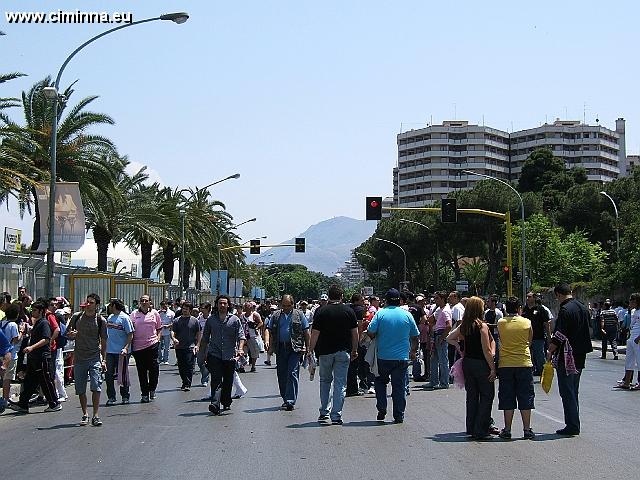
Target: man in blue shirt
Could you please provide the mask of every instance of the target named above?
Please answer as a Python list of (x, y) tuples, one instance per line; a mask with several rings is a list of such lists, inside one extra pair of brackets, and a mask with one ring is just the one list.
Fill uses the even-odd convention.
[(302, 357), (309, 349), (310, 337), (308, 320), (302, 311), (294, 308), (294, 298), (290, 295), (283, 295), (281, 302), (281, 309), (273, 312), (269, 325), (270, 337), (269, 352), (277, 354), (277, 374), (280, 394), (283, 400), (282, 408), (288, 411), (292, 411), (297, 400), (298, 388), (299, 368)]
[(392, 386), (393, 412), (394, 423), (403, 423), (406, 404), (407, 368), (410, 360), (415, 360), (417, 352), (419, 331), (411, 314), (400, 307), (400, 292), (396, 289), (390, 289), (385, 296), (387, 306), (376, 313), (367, 330), (369, 336), (376, 339), (378, 375), (375, 379), (376, 405), (378, 411), (377, 420), (384, 421), (387, 411), (387, 403), (386, 388), (390, 379)]
[[(12, 359), (12, 345), (6, 337), (0, 329), (0, 356), (2, 360), (0, 364), (0, 378), (4, 373), (8, 369)], [(7, 402), (4, 398), (0, 396), (0, 414), (4, 412)]]
[[(107, 320), (106, 372), (105, 377), (108, 399), (105, 406), (110, 406), (116, 404), (116, 395), (114, 381), (117, 378), (120, 364), (125, 368), (128, 366), (128, 361), (130, 353), (134, 330), (133, 324), (129, 316), (124, 312), (125, 306), (121, 300), (117, 299), (112, 299), (110, 305), (112, 313)], [(127, 382), (120, 386), (120, 392), (123, 404), (129, 404), (129, 383)]]

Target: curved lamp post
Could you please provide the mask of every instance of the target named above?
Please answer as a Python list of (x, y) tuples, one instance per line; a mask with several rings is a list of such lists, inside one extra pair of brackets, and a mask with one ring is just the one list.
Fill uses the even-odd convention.
[(522, 225), (521, 236), (522, 252), (521, 256), (522, 260), (522, 299), (523, 305), (526, 300), (527, 283), (526, 268), (526, 245), (525, 222), (525, 213), (523, 199), (519, 192), (509, 183), (501, 179), (484, 174), (482, 174), (466, 170), (462, 170), (461, 172), (470, 175), (474, 175), (496, 181), (505, 185), (511, 189), (517, 196), (521, 205), (521, 215)]
[(613, 206), (616, 218), (616, 247), (618, 258), (619, 256), (619, 215), (616, 203), (615, 202), (611, 196), (604, 191), (602, 191), (598, 192), (608, 198), (611, 202)]
[(403, 254), (404, 262), (404, 270), (403, 283), (406, 288), (407, 280), (407, 269), (406, 252), (401, 246), (394, 242), (384, 239), (376, 237), (373, 238), (377, 241), (385, 242), (395, 246), (401, 250)]
[[(182, 295), (183, 285), (183, 273), (185, 258), (185, 221), (186, 211), (184, 207), (197, 193), (201, 191), (228, 180), (240, 178), (240, 174), (237, 173), (213, 182), (200, 188), (196, 188), (188, 198), (184, 202), (183, 207), (179, 210), (182, 218), (181, 249), (181, 254), (179, 272), (179, 285)], [(189, 191), (189, 189), (183, 189), (179, 192)]]
[(156, 17), (137, 21), (110, 29), (89, 39), (73, 51), (66, 59), (59, 70), (53, 87), (47, 87), (43, 88), (43, 93), (47, 99), (53, 100), (53, 115), (51, 137), (51, 173), (49, 193), (49, 224), (47, 254), (47, 260), (45, 282), (45, 288), (47, 296), (51, 297), (53, 293), (54, 241), (55, 213), (55, 202), (57, 154), (58, 105), (61, 100), (59, 92), (59, 86), (62, 74), (67, 65), (74, 56), (85, 47), (102, 37), (119, 30), (129, 27), (158, 20), (165, 20), (172, 21), (177, 24), (185, 23), (190, 16), (184, 12), (178, 12), (163, 15)]
[[(435, 266), (436, 264), (435, 273), (435, 282), (436, 286), (439, 286), (439, 264), (438, 266), (439, 259), (439, 255), (438, 240), (436, 235), (436, 242), (435, 240), (436, 248), (436, 259)], [(414, 224), (422, 227), (430, 231), (432, 231), (430, 227), (422, 223), (412, 220), (401, 218), (399, 220), (402, 222)]]

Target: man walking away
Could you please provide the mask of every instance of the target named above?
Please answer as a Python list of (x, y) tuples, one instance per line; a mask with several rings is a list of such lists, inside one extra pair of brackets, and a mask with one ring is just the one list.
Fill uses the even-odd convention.
[(376, 406), (378, 411), (377, 420), (384, 421), (387, 411), (387, 402), (386, 387), (390, 379), (392, 386), (393, 413), (394, 423), (403, 423), (406, 406), (406, 386), (408, 361), (416, 359), (418, 338), (419, 333), (413, 317), (407, 311), (400, 308), (400, 293), (395, 289), (390, 289), (385, 296), (387, 306), (376, 313), (368, 328), (368, 335), (372, 338), (376, 338), (378, 375), (375, 379)]
[(585, 366), (586, 354), (593, 350), (590, 337), (589, 328), (590, 315), (586, 306), (577, 300), (573, 298), (570, 286), (564, 283), (556, 286), (554, 292), (560, 304), (555, 329), (548, 351), (547, 358), (554, 357), (554, 365), (557, 371), (559, 393), (562, 399), (564, 413), (565, 427), (556, 431), (557, 434), (568, 436), (579, 435), (580, 431), (579, 406), (579, 386), (581, 373)]
[(160, 306), (160, 310), (158, 310), (162, 324), (162, 330), (159, 345), (159, 355), (158, 364), (169, 365), (169, 355), (171, 336), (171, 329), (175, 316), (174, 312), (168, 308), (168, 305), (166, 301), (161, 301)]
[(611, 302), (608, 298), (604, 303), (603, 307), (604, 307), (600, 314), (600, 327), (602, 335), (602, 347), (601, 358), (606, 359), (608, 343), (610, 344), (614, 359), (618, 360), (617, 342), (619, 322), (617, 313), (611, 307)]
[[(110, 305), (112, 313), (107, 320), (107, 335), (106, 368), (105, 378), (107, 386), (107, 399), (106, 406), (116, 405), (116, 401), (115, 380), (118, 376), (119, 368), (128, 368), (128, 363), (134, 331), (130, 317), (124, 312), (125, 306), (123, 302), (116, 298), (111, 300)], [(130, 399), (128, 382), (120, 385), (120, 392), (123, 404), (128, 404)], [(120, 372), (124, 375), (129, 373), (127, 372)], [(125, 378), (129, 378), (127, 374)]]
[[(315, 349), (319, 355), (320, 377), (320, 414), (318, 418), (318, 422), (324, 422), (330, 419), (332, 424), (339, 425), (343, 423), (342, 412), (345, 396), (348, 371), (350, 365), (354, 365), (357, 357), (358, 341), (358, 324), (355, 312), (352, 308), (341, 303), (343, 296), (343, 290), (338, 285), (331, 285), (328, 291), (329, 303), (317, 311), (314, 319), (311, 336), (310, 347), (307, 355), (312, 356)], [(328, 407), (330, 391), (333, 383), (333, 397), (331, 411)]]

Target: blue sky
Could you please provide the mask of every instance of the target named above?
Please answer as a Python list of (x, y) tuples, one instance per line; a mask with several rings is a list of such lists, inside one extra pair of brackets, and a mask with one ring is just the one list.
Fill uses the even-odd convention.
[[(617, 116), (627, 119), (627, 152), (640, 151), (640, 112), (637, 86), (638, 2), (525, 2), (331, 1), (261, 1), (229, 2), (179, 1), (47, 1), (3, 0), (4, 10), (36, 11), (71, 10), (132, 12), (135, 20), (173, 11), (188, 11), (192, 17), (183, 26), (160, 21), (129, 28), (99, 40), (74, 58), (63, 75), (63, 86), (77, 79), (75, 100), (90, 95), (100, 95), (92, 109), (110, 114), (117, 125), (102, 129), (132, 161), (146, 165), (167, 185), (200, 186), (239, 171), (243, 177), (214, 187), (213, 195), (222, 200), (238, 222), (255, 216), (259, 220), (240, 229), (242, 238), (268, 235), (270, 242), (280, 242), (325, 219), (342, 215), (364, 219), (364, 196), (392, 194), (391, 171), (396, 162), (396, 135), (401, 129), (418, 128), (433, 120), (465, 119), (507, 130), (533, 127), (557, 117), (593, 121), (614, 129)], [(5, 85), (1, 96), (16, 95), (48, 74), (53, 75), (71, 50), (106, 27), (102, 25), (9, 25), (2, 17), (0, 27), (7, 35), (0, 38), (0, 71), (22, 71), (29, 76)], [(0, 226), (28, 226), (4, 207), (0, 208)]]

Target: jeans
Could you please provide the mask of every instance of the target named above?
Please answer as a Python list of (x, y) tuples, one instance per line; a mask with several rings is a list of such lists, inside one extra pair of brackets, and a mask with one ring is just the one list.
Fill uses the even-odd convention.
[(201, 379), (201, 384), (206, 384), (209, 380), (210, 375), (208, 370), (206, 366), (206, 352), (199, 351), (197, 355), (197, 363), (200, 371)]
[[(105, 379), (107, 390), (107, 396), (109, 400), (115, 400), (116, 398), (115, 384), (118, 374), (118, 367), (120, 356), (119, 354), (107, 353)], [(120, 385), (120, 394), (123, 399), (129, 399), (129, 385)]]
[(211, 393), (211, 403), (217, 406), (229, 407), (232, 402), (231, 393), (234, 377), (236, 362), (234, 359), (228, 360), (223, 360), (208, 353), (206, 366), (211, 375), (210, 389)]
[(374, 381), (376, 397), (376, 406), (378, 411), (386, 414), (387, 410), (387, 402), (386, 387), (390, 379), (392, 387), (393, 414), (394, 420), (403, 420), (406, 406), (406, 380), (408, 361), (404, 360), (388, 360), (378, 359), (378, 371), (379, 375)]
[(448, 344), (444, 341), (445, 335), (443, 334), (435, 334), (434, 348), (431, 353), (430, 366), (431, 387), (449, 388), (449, 372), (448, 349)]
[(581, 371), (576, 374), (567, 375), (564, 363), (564, 359), (561, 357), (558, 362), (557, 369), (557, 376), (559, 391), (562, 401), (564, 413), (564, 418), (567, 429), (575, 433), (580, 433), (579, 404), (579, 387)]
[[(340, 351), (335, 353), (320, 355), (319, 360), (320, 394), (320, 415), (326, 415), (330, 414), (332, 420), (336, 420), (341, 419), (343, 406), (345, 397), (348, 371), (351, 364), (356, 362), (351, 362), (349, 353), (345, 351)], [(333, 396), (331, 410), (330, 412), (328, 408), (330, 392), (332, 383), (333, 383)]]
[(297, 399), (298, 390), (299, 370), (301, 354), (292, 350), (290, 343), (279, 343), (276, 351), (277, 361), (277, 375), (280, 395), (284, 402), (294, 405)]
[(494, 383), (488, 380), (490, 370), (489, 366), (485, 360), (464, 357), (463, 362), (463, 367), (466, 395), (466, 433), (472, 435), (479, 437), (483, 437), (489, 434), (493, 401), (495, 396), (495, 390)]
[(176, 348), (175, 351), (178, 367), (179, 373), (184, 387), (191, 387), (192, 380), (194, 367), (194, 353), (192, 348)]
[(155, 392), (158, 384), (159, 368), (157, 360), (158, 358), (158, 343), (144, 349), (135, 351), (133, 352), (140, 385), (141, 395), (144, 397), (149, 396), (149, 392)]
[(163, 335), (160, 337), (160, 341), (158, 345), (159, 351), (159, 357), (158, 361), (161, 363), (168, 362), (169, 358), (169, 354), (171, 339), (170, 335)]
[(544, 339), (533, 339), (531, 343), (531, 349), (532, 359), (533, 363), (534, 375), (541, 375), (544, 366), (545, 360), (545, 345), (546, 343)]
[(617, 339), (618, 331), (616, 326), (612, 328), (605, 328), (606, 334), (602, 334), (602, 358), (606, 358), (607, 350), (607, 345), (610, 344), (611, 348), (614, 358), (618, 356), (617, 345)]

